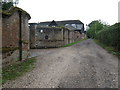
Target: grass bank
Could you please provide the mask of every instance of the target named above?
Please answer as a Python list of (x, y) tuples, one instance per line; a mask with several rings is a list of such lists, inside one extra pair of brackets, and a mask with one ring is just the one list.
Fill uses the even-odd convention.
[(30, 71), (33, 70), (34, 66), (35, 61), (36, 63), (36, 58), (34, 57), (32, 58), (31, 58), (22, 62), (21, 62), (18, 64), (13, 65), (6, 67), (2, 68), (2, 84), (3, 84), (10, 80), (13, 80), (25, 74), (25, 73)]
[(109, 52), (107, 53), (110, 53), (118, 57), (119, 60), (120, 58), (120, 51), (116, 50), (114, 47), (108, 46), (104, 44), (97, 40), (94, 40), (95, 42), (106, 50)]
[(62, 47), (66, 47), (71, 46), (75, 44), (79, 43), (85, 40), (88, 40), (86, 39), (82, 39), (82, 40), (75, 42), (68, 44)]

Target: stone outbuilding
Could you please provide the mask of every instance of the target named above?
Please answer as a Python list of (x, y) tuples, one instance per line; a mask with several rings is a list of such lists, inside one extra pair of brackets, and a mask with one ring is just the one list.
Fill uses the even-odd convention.
[(16, 62), (17, 61), (21, 60), (25, 60), (29, 54), (28, 52), (29, 50), (29, 31), (28, 22), (31, 17), (30, 16), (28, 13), (20, 8), (16, 7), (12, 7), (12, 8), (6, 11), (3, 11), (2, 14), (2, 60), (3, 66), (6, 65), (8, 65)]
[(30, 47), (33, 48), (44, 48), (57, 47), (61, 47), (70, 43), (71, 43), (81, 40), (79, 39), (84, 39), (81, 37), (84, 37), (84, 34), (82, 33), (84, 30), (84, 25), (81, 21), (77, 20), (60, 21), (57, 21), (57, 22), (53, 20), (52, 22), (48, 22), (34, 23), (29, 23), (30, 27), (30, 43), (31, 41)]
[(41, 27), (37, 26), (34, 24), (30, 24), (30, 32), (31, 32), (30, 36), (30, 40), (31, 44), (30, 47), (33, 48), (47, 48), (60, 47), (65, 45), (68, 44), (68, 38), (70, 38), (66, 35), (68, 35), (68, 31), (70, 31), (66, 28), (54, 27)]
[(71, 30), (78, 31), (81, 33), (84, 33), (84, 23), (83, 23), (79, 20), (68, 20), (60, 21), (56, 21), (52, 20), (54, 21), (42, 22), (38, 23), (39, 26), (46, 27), (50, 27), (48, 26), (53, 27), (65, 27)]

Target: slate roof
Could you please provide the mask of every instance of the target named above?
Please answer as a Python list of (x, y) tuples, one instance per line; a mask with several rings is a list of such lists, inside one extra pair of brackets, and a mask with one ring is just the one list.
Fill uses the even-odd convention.
[(66, 20), (64, 21), (56, 21), (58, 25), (62, 25), (69, 24), (84, 24), (79, 20)]
[(47, 26), (52, 22), (41, 22), (37, 25), (43, 26)]
[(52, 25), (57, 26), (59, 25), (53, 20), (49, 25), (50, 26), (54, 26)]
[[(62, 21), (54, 21), (56, 22), (58, 26), (65, 26), (65, 24), (84, 24), (79, 20), (66, 20)], [(40, 22), (39, 25), (42, 26), (50, 26), (48, 25), (52, 22), (50, 21), (46, 22)]]

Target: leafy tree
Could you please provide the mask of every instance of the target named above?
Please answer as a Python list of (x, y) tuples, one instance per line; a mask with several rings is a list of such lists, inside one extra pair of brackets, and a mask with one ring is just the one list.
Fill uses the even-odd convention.
[(2, 10), (7, 10), (11, 8), (12, 6), (13, 8), (13, 2), (2, 2)]
[(94, 20), (96, 21), (92, 21), (88, 26), (89, 26), (89, 30), (87, 32), (87, 36), (91, 38), (95, 38), (95, 35), (100, 31), (109, 26), (104, 24), (99, 20)]

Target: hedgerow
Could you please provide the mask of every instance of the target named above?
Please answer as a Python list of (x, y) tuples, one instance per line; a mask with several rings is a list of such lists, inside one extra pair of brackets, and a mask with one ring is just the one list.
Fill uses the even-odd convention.
[(120, 23), (117, 23), (105, 29), (100, 31), (97, 33), (96, 32), (95, 39), (96, 39), (103, 43), (104, 44), (108, 45), (106, 46), (111, 46), (115, 48), (115, 49), (120, 51)]

